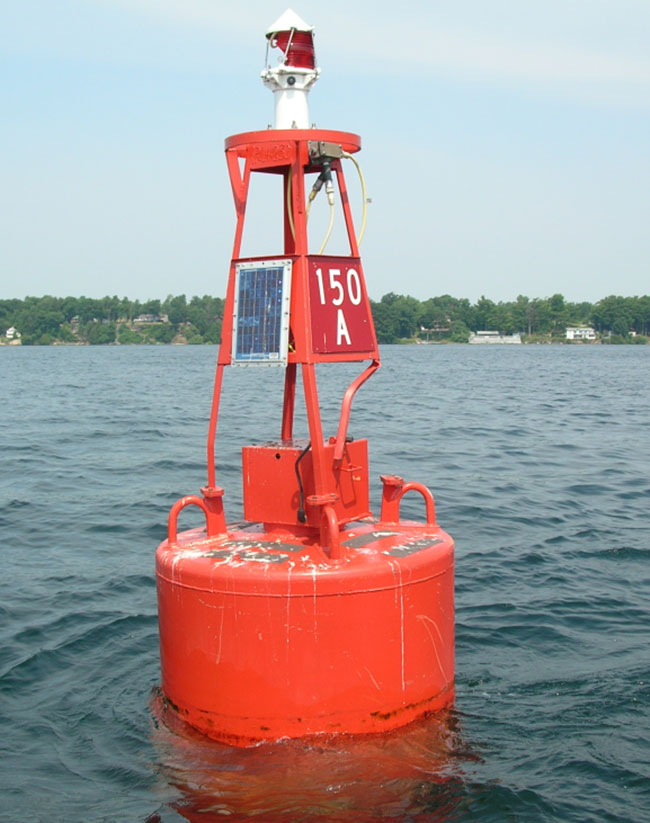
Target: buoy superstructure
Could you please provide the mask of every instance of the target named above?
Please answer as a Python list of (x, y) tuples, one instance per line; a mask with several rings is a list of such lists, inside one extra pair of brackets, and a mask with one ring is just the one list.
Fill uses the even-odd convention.
[[(354, 395), (381, 364), (343, 167), (362, 147), (357, 134), (311, 127), (306, 98), (320, 72), (316, 64), (313, 29), (289, 9), (267, 32), (268, 50), (279, 49), (280, 64), (261, 73), (275, 97), (276, 127), (227, 137), (224, 149), (236, 208), (236, 223), (207, 441), (207, 484), (198, 495), (183, 496), (170, 510), (167, 539), (157, 549), (156, 562), (161, 658), (161, 687), (165, 702), (189, 724), (214, 739), (241, 747), (279, 738), (341, 733), (376, 733), (394, 729), (451, 704), (454, 694), (453, 539), (437, 525), (433, 495), (426, 486), (394, 475), (382, 475), (380, 515), (370, 513), (367, 439), (351, 439), (348, 429)], [(227, 525), (223, 489), (216, 482), (215, 443), (224, 369), (229, 366), (284, 368), (284, 392), (278, 432), (260, 434), (274, 439), (242, 448), (244, 521)], [(266, 257), (240, 257), (250, 182), (255, 173), (282, 177), (283, 236)], [(315, 370), (320, 363), (358, 362), (364, 367), (342, 395), (337, 431), (324, 435)], [(309, 249), (307, 225), (310, 204), (323, 188), (332, 214), (338, 201), (349, 245), (349, 254), (331, 255)], [(298, 440), (293, 433), (297, 381), (301, 379), (309, 436)], [(399, 504), (406, 493), (421, 497), (423, 521), (402, 520)], [(178, 533), (178, 516), (188, 506), (200, 508), (205, 526)]]

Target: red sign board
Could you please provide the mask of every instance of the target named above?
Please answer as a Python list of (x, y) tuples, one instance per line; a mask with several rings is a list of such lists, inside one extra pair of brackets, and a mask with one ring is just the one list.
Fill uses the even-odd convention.
[(360, 259), (347, 257), (319, 257), (309, 259), (309, 289), (313, 352), (323, 354), (369, 352), (374, 349), (373, 325), (366, 293)]

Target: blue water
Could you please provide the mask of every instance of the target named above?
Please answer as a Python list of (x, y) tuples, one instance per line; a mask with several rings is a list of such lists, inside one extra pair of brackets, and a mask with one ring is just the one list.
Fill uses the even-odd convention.
[[(476, 347), (452, 346), (383, 347), (383, 367), (354, 400), (351, 434), (370, 437), (371, 477), (391, 472), (429, 484), (436, 498), (438, 520), (457, 542), (457, 700), (453, 711), (382, 738), (277, 743), (239, 751), (187, 733), (162, 712), (155, 690), (159, 678), (153, 558), (172, 502), (204, 485), (205, 436), (216, 348), (212, 347), (1, 348), (0, 359), (3, 411), (0, 417), (0, 751), (0, 820), (5, 821), (150, 821), (217, 820), (572, 821), (650, 822), (650, 347), (565, 346)], [(218, 441), (218, 481), (226, 486), (228, 519), (241, 517), (240, 445), (278, 435), (282, 374), (264, 369), (228, 370)], [(333, 433), (342, 390), (358, 366), (323, 367), (319, 373), (327, 433)], [(417, 496), (403, 501), (406, 516), (421, 517)], [(379, 479), (373, 485), (373, 507), (378, 510)], [(182, 526), (199, 525), (188, 512)]]

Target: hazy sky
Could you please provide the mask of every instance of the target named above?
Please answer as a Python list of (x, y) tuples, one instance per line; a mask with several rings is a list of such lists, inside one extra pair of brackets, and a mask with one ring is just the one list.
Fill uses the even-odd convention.
[[(608, 294), (650, 294), (650, 0), (404, 0), (400, 3), (298, 0), (291, 7), (316, 28), (317, 57), (323, 73), (310, 95), (311, 118), (319, 127), (358, 132), (363, 138), (361, 161), (372, 201), (362, 251), (370, 295), (376, 299), (389, 290), (425, 298), (444, 293), (476, 300), (482, 293), (496, 301), (563, 293), (569, 300), (596, 300)], [(141, 299), (180, 293), (223, 295), (232, 245), (234, 212), (222, 144), (228, 134), (266, 127), (273, 119), (273, 95), (261, 85), (266, 29), (286, 8), (287, 0), (234, 2), (222, 0), (0, 0), (0, 297), (116, 294)], [(278, 193), (261, 189), (255, 196), (260, 231), (252, 229), (250, 254), (281, 252)]]

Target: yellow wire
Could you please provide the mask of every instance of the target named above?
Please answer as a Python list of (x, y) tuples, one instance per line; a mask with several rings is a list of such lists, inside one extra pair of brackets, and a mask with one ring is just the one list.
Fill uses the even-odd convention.
[(357, 246), (360, 247), (366, 229), (367, 217), (367, 198), (365, 180), (360, 166), (355, 157), (349, 153), (342, 151), (343, 156), (351, 160), (354, 164), (357, 170), (359, 177), (361, 186), (363, 202), (362, 220), (360, 229), (357, 240)]
[(328, 242), (333, 228), (335, 212), (334, 204), (330, 204), (330, 217), (327, 232), (322, 245), (318, 253), (319, 255), (322, 254)]
[(292, 167), (290, 167), (288, 176), (287, 181), (287, 192), (286, 196), (287, 204), (287, 210), (288, 218), (292, 236), (295, 243), (295, 230), (293, 218), (291, 198), (292, 188)]

